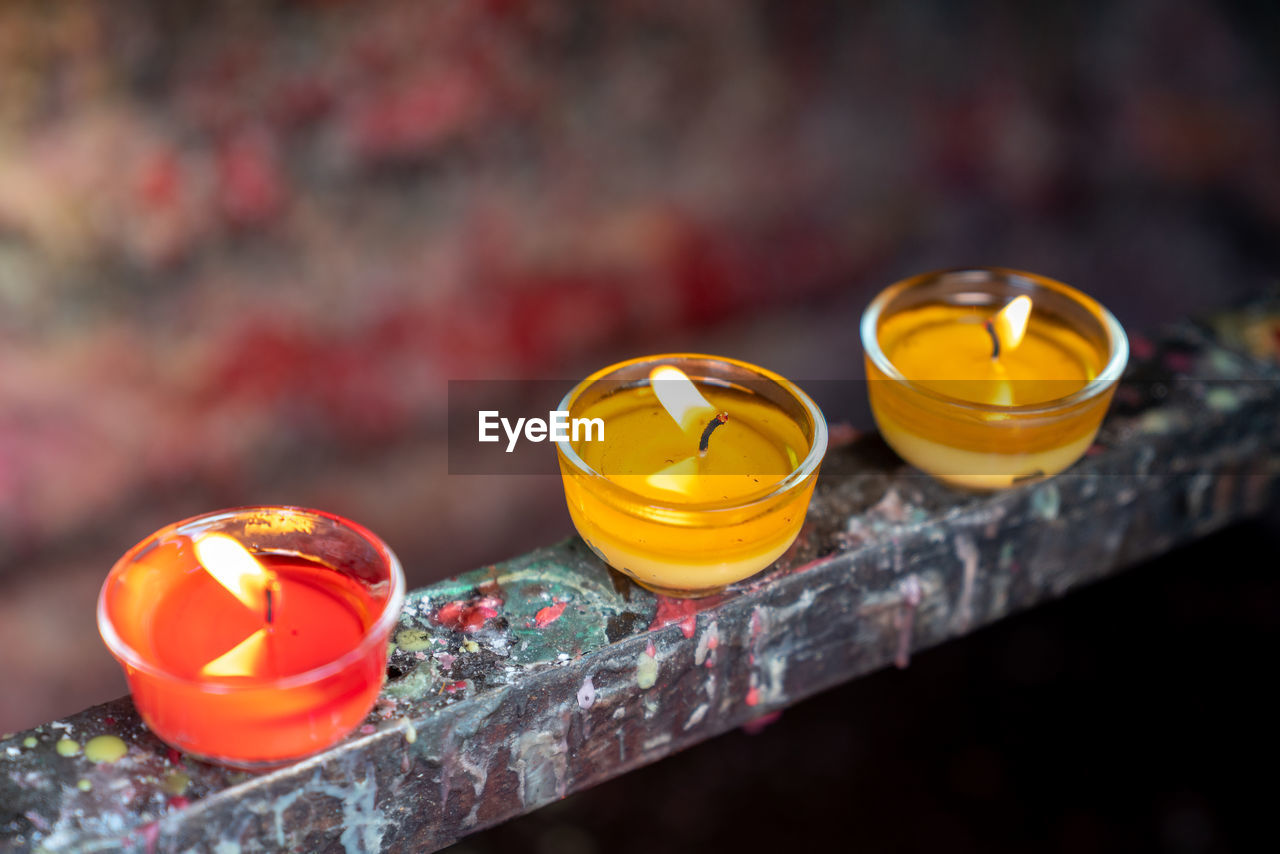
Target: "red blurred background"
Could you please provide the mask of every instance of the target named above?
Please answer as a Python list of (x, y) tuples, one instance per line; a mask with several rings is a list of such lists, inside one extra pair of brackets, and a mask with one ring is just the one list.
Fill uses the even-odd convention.
[(1269, 5), (1250, 3), (870, 3), (511, 0), (30, 3), (0, 6), (0, 732), (33, 725), (123, 693), (123, 681), (97, 638), (92, 609), (102, 577), (118, 555), (161, 524), (216, 507), (273, 502), (318, 506), (361, 520), (393, 544), (415, 586), (556, 540), (571, 532), (555, 478), (448, 476), (444, 430), (447, 380), (538, 377), (573, 381), (614, 359), (675, 348), (719, 352), (764, 364), (798, 380), (861, 376), (856, 318), (874, 292), (903, 275), (960, 263), (1019, 266), (1071, 282), (1101, 298), (1133, 331), (1253, 293), (1275, 278), (1280, 214), (1279, 18)]

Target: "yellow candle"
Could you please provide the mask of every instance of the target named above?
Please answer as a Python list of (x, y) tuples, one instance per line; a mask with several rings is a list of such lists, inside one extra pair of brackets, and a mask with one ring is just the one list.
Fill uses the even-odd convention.
[(579, 534), (607, 563), (657, 592), (682, 596), (706, 595), (769, 566), (788, 548), (801, 527), (826, 443), (826, 424), (815, 404), (793, 384), (771, 372), (734, 360), (683, 354), (634, 360), (609, 367), (580, 383), (561, 405), (572, 417), (601, 418), (605, 425), (603, 441), (561, 442), (558, 448), (568, 507)]
[(1097, 376), (1103, 356), (1078, 332), (1038, 313), (1031, 313), (1025, 335), (1016, 347), (1004, 347), (998, 357), (993, 355), (993, 341), (984, 327), (990, 315), (980, 307), (934, 304), (906, 310), (884, 321), (879, 330), (879, 345), (892, 364), (905, 376), (921, 386), (968, 401), (1009, 405), (1039, 404), (1072, 394)]
[[(884, 438), (907, 461), (940, 478), (972, 489), (1003, 488), (1021, 479), (1054, 474), (1073, 464), (1092, 442), (1128, 355), (1123, 330), (1106, 309), (1080, 292), (1052, 280), (1015, 271), (985, 269), (929, 273), (894, 285), (877, 297), (864, 316), (862, 329), (873, 414)], [(1002, 306), (1016, 307), (1020, 322), (1013, 329)]]

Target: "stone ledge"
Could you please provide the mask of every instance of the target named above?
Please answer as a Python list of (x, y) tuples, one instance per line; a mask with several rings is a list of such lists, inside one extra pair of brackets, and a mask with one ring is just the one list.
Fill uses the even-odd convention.
[[(427, 851), (720, 733), (842, 681), (895, 662), (904, 667), (910, 655), (1263, 510), (1277, 502), (1280, 464), (1279, 374), (1273, 365), (1241, 355), (1234, 321), (1216, 325), (1224, 339), (1190, 324), (1141, 347), (1094, 449), (1068, 474), (993, 495), (959, 494), (903, 466), (874, 435), (831, 449), (801, 538), (772, 569), (713, 598), (691, 602), (656, 597), (608, 570), (576, 539), (413, 592), (400, 619), (385, 691), (363, 728), (341, 744), (313, 758), (259, 777), (211, 766), (172, 751), (145, 730), (127, 697), (0, 740), (0, 850)], [(115, 763), (91, 764), (81, 753), (64, 757), (55, 746), (64, 737), (82, 743), (101, 733), (123, 738), (128, 752)]]

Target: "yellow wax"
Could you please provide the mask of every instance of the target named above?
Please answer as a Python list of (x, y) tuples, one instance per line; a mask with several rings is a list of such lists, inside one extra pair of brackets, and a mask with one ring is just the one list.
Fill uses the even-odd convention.
[(810, 441), (795, 420), (769, 401), (748, 392), (703, 384), (698, 389), (715, 408), (729, 413), (729, 420), (712, 432), (706, 455), (698, 455), (698, 435), (682, 429), (661, 405), (648, 385), (623, 389), (571, 413), (574, 417), (603, 418), (605, 441), (573, 443), (573, 449), (600, 478), (579, 475), (562, 459), (567, 503), (575, 525), (582, 537), (607, 563), (657, 592), (683, 596), (703, 595), (758, 572), (776, 560), (793, 542), (802, 524), (817, 472), (778, 494), (777, 487), (809, 455)]
[[(716, 410), (729, 412), (729, 420), (712, 432), (705, 455), (697, 453), (701, 430), (683, 431), (659, 403), (650, 386), (643, 386), (609, 395), (575, 417), (600, 418), (605, 422), (605, 441), (574, 443), (573, 448), (589, 466), (635, 494), (667, 503), (694, 504), (741, 499), (754, 494), (766, 494), (798, 465), (808, 452), (808, 442), (797, 424), (777, 407), (758, 396), (732, 389), (703, 386), (700, 390)], [(652, 474), (673, 471), (675, 477), (653, 478)]]
[(936, 303), (905, 310), (882, 320), (877, 337), (884, 356), (912, 384), (946, 396), (954, 403), (933, 399), (881, 373), (869, 358), (867, 364), (872, 410), (883, 437), (904, 459), (940, 478), (973, 489), (1003, 488), (1023, 478), (1054, 474), (1073, 464), (1092, 442), (1110, 397), (1110, 392), (1084, 404), (1063, 407), (1051, 415), (1021, 412), (1003, 407), (1047, 404), (1074, 394), (1097, 376), (1107, 357), (1097, 344), (1050, 316), (1033, 310), (1022, 344), (992, 357), (992, 338), (982, 324), (995, 312), (991, 306), (960, 306)]
[(992, 357), (993, 343), (983, 324), (992, 314), (991, 307), (930, 304), (887, 317), (879, 328), (879, 343), (886, 357), (909, 380), (946, 395), (971, 402), (1010, 405), (1036, 404), (1068, 396), (1094, 378), (1102, 367), (1098, 351), (1077, 332), (1033, 310), (1025, 337), (1017, 348), (1004, 350), (997, 359)]

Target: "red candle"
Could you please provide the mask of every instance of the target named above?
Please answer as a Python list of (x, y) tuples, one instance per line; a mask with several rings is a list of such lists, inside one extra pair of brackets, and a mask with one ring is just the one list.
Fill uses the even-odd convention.
[(358, 525), (329, 514), (296, 508), (246, 508), (199, 517), (164, 528), (132, 549), (112, 568), (99, 598), (98, 623), (105, 642), (124, 667), (138, 710), (151, 729), (167, 743), (204, 758), (239, 766), (264, 766), (298, 758), (325, 748), (353, 730), (371, 709), (384, 678), (387, 640), (403, 600), (404, 580), (396, 557), (377, 537)]

